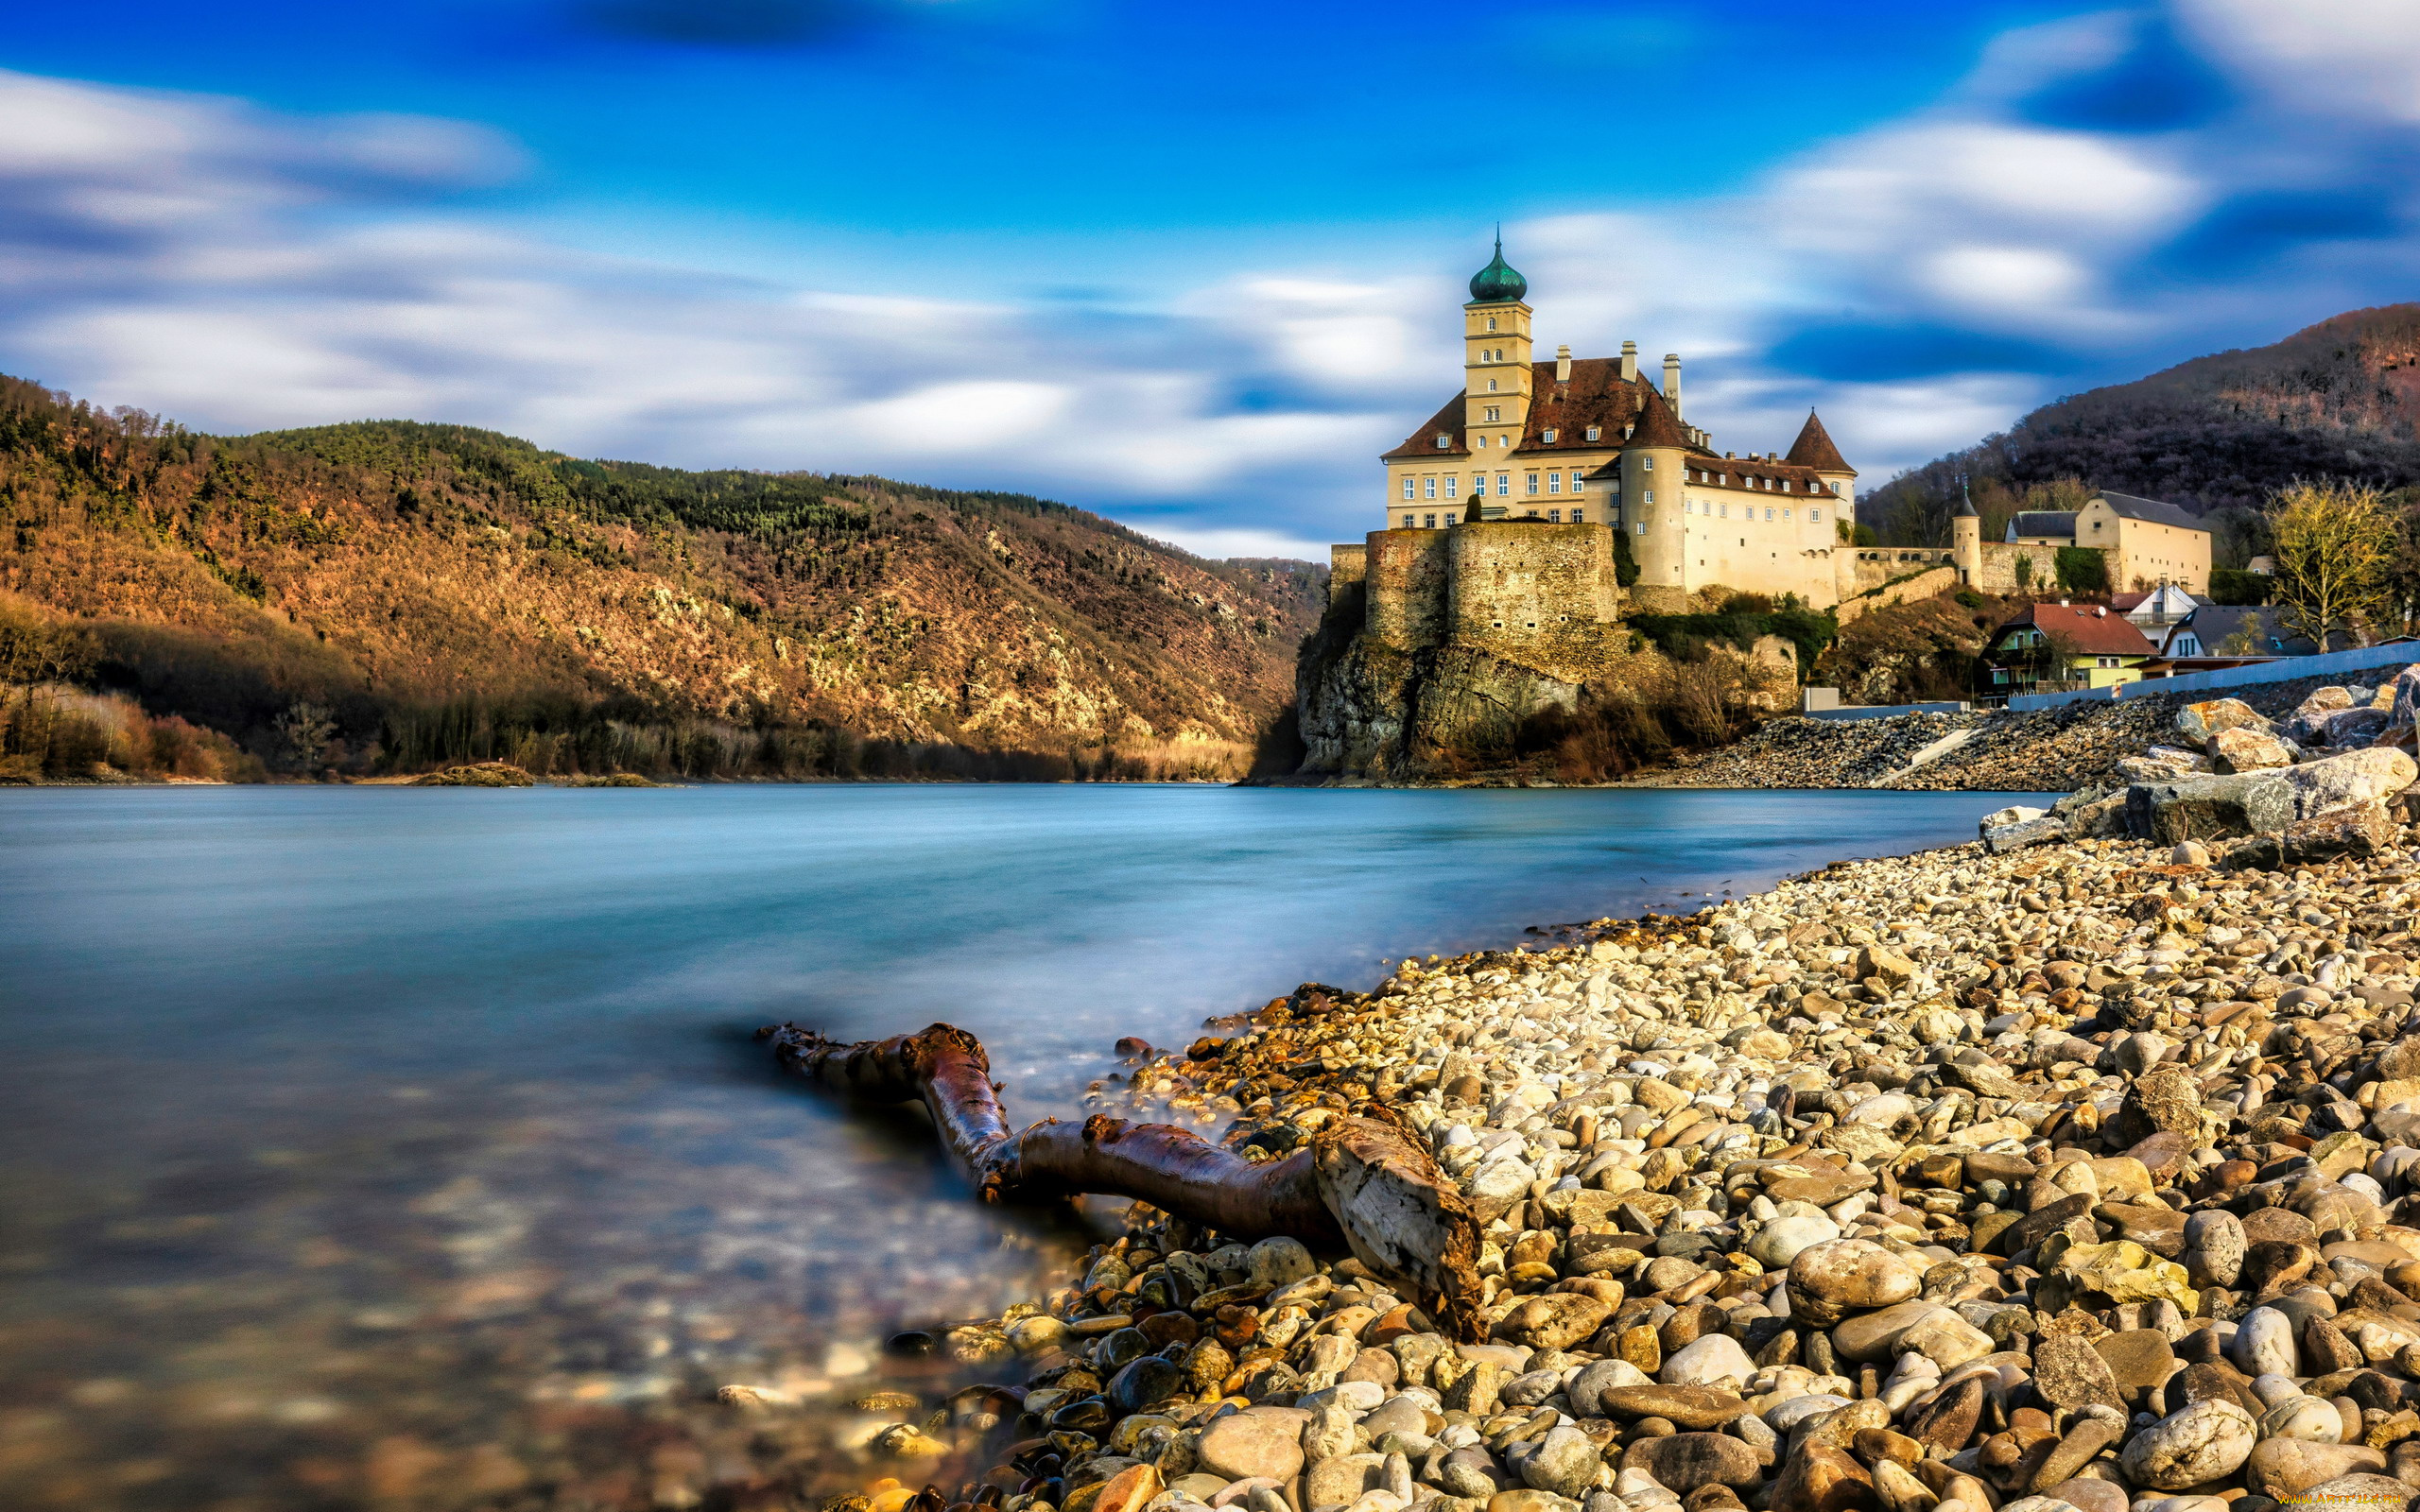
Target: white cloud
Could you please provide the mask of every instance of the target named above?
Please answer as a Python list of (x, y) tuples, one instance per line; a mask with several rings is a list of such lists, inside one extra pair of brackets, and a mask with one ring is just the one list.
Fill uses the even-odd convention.
[(2329, 0), (2314, 5), (2277, 4), (2273, 0), (2176, 0), (2176, 14), (2192, 36), (2243, 77), (2266, 87), (2294, 108), (2323, 114), (2420, 124), (2420, 10), (2407, 0)]

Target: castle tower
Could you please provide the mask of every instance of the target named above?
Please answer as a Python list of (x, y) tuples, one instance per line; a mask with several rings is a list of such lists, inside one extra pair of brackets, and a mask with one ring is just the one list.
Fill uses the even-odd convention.
[(1857, 577), (1854, 529), (1856, 522), (1855, 470), (1845, 461), (1813, 407), (1785, 460), (1811, 469), (1834, 496), (1832, 528), (1825, 542), (1831, 545), (1836, 592), (1841, 599), (1849, 598), (1856, 590)]
[(1982, 558), (1979, 514), (1962, 486), (1962, 502), (1952, 520), (1952, 557), (1962, 583), (1970, 586), (1979, 583), (1982, 570)]
[[(1637, 589), (1685, 592), (1688, 585), (1686, 526), (1683, 503), (1690, 439), (1684, 426), (1660, 395), (1651, 389), (1646, 394), (1639, 417), (1619, 455), (1624, 528), (1630, 532), (1632, 552), (1640, 569)], [(1659, 595), (1641, 594), (1642, 602), (1653, 603)]]
[(1465, 428), (1474, 454), (1495, 453), (1520, 442), (1532, 399), (1532, 311), (1526, 301), (1527, 281), (1502, 259), (1500, 232), (1492, 262), (1470, 281), (1471, 301), (1465, 305), (1466, 387)]

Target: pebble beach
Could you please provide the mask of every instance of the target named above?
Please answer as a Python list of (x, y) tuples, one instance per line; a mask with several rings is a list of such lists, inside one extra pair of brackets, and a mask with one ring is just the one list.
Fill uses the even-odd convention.
[[(2403, 828), (2372, 853), (2293, 867), (2257, 846), (2082, 838), (1993, 854), (1979, 844), (1834, 867), (1688, 917), (1596, 920), (1549, 933), (1536, 948), (1407, 963), (1367, 994), (1309, 986), (1172, 1053), (1134, 1046), (1133, 1072), (1094, 1090), (1100, 1110), (1197, 1125), (1254, 1158), (1279, 1159), (1330, 1118), (1382, 1109), (1420, 1136), (1483, 1224), (1484, 1343), (1450, 1338), (1382, 1276), (1281, 1238), (1242, 1245), (1138, 1205), (1060, 1287), (994, 1317), (938, 1325), (893, 1345), (957, 1368), (947, 1386), (862, 1395), (815, 1480), (827, 1512), (994, 1507), (1009, 1512), (2231, 1512), (2337, 1501), (2406, 1508), (2420, 1474), (2420, 1034), (2411, 1035), (2420, 873)], [(729, 1410), (777, 1422), (786, 1403), (735, 1382)]]

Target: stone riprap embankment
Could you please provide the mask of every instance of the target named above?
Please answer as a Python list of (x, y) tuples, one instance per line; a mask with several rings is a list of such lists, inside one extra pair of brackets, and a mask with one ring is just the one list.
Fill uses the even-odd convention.
[[(1670, 766), (1632, 780), (1636, 785), (1815, 788), (1875, 787), (1939, 790), (2065, 791), (2125, 782), (2118, 764), (2170, 738), (2176, 712), (2192, 700), (2184, 696), (2152, 695), (2106, 702), (2093, 701), (2031, 712), (1992, 711), (1960, 714), (1907, 714), (1869, 720), (1773, 719), (1733, 746), (1676, 759)], [(2368, 682), (2306, 679), (2233, 690), (2233, 696), (2268, 719), (2289, 721), (2316, 696), (2332, 700), (2329, 712), (2342, 712), (2355, 703), (2374, 703), (2384, 713), (2393, 700), (2396, 673), (2387, 668)]]
[(1576, 944), (1405, 966), (1368, 995), (1310, 987), (1182, 1053), (1148, 1057), (1100, 1102), (1231, 1121), (1228, 1143), (1277, 1156), (1340, 1113), (1385, 1108), (1425, 1139), (1485, 1224), (1483, 1343), (1450, 1338), (1357, 1261), (1319, 1258), (1287, 1238), (1243, 1245), (1140, 1209), (1069, 1284), (1030, 1306), (932, 1335), (942, 1351), (1010, 1385), (868, 1400), (853, 1510), (997, 1503), (1011, 1512), (2264, 1512), (2280, 1503), (2409, 1507), (2420, 1488), (2420, 873), (2402, 829), (2377, 853), (2293, 868), (2252, 836), (2206, 841), (2080, 840), (1995, 854), (1979, 846), (1836, 867), (1683, 919), (1598, 920)]

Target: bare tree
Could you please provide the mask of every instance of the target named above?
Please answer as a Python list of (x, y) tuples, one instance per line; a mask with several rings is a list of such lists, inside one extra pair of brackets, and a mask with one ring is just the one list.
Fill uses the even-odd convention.
[(273, 722), (295, 765), (306, 771), (325, 765), (327, 746), (337, 733), (337, 728), (331, 710), (320, 703), (298, 699)]
[(2296, 482), (2274, 496), (2267, 514), (2276, 562), (2276, 598), (2281, 625), (2325, 652), (2331, 633), (2342, 628), (2366, 644), (2370, 628), (2389, 612), (2389, 570), (2397, 546), (2397, 524), (2378, 489), (2353, 484)]

